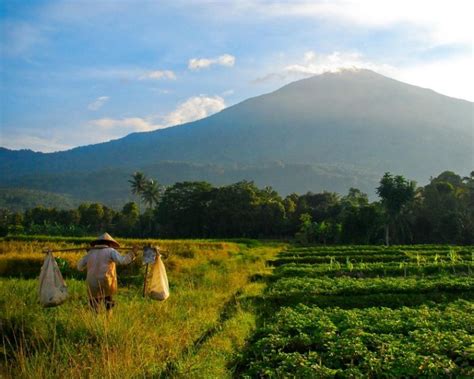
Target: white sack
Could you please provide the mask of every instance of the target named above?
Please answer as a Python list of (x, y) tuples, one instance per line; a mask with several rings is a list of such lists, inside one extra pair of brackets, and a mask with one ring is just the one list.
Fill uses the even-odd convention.
[(169, 296), (169, 287), (168, 280), (165, 267), (159, 254), (156, 258), (155, 263), (152, 268), (151, 276), (150, 281), (148, 288), (149, 295), (152, 299), (159, 300), (166, 300)]
[(67, 288), (58, 266), (51, 252), (49, 252), (44, 260), (39, 279), (39, 291), (40, 303), (45, 307), (51, 307), (60, 305), (67, 299), (68, 295)]

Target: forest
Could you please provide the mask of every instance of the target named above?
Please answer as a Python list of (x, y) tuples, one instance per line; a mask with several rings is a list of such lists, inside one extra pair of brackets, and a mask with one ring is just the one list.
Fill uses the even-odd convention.
[(238, 238), (295, 239), (302, 243), (337, 244), (409, 244), (434, 243), (467, 244), (474, 243), (474, 171), (468, 176), (462, 176), (450, 171), (446, 171), (431, 180), (426, 186), (417, 187), (416, 183), (401, 176), (387, 173), (382, 177), (376, 190), (380, 200), (371, 202), (366, 194), (353, 187), (345, 195), (329, 192), (298, 194), (293, 193), (283, 198), (271, 187), (259, 188), (251, 181), (242, 181), (229, 185), (217, 187), (203, 181), (181, 182), (165, 187), (140, 172), (133, 173), (129, 180), (131, 191), (136, 197), (136, 202), (128, 202), (119, 212), (99, 203), (84, 203), (73, 209), (65, 210), (43, 207), (37, 207), (21, 212), (16, 212), (0, 209), (0, 232), (3, 236), (12, 235), (39, 235), (84, 236), (93, 235), (105, 230), (120, 237), (155, 238)]

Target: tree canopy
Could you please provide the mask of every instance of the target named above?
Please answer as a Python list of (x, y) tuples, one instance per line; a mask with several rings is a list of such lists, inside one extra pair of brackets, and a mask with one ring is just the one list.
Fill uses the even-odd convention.
[(474, 243), (474, 173), (463, 177), (447, 170), (431, 180), (429, 184), (415, 189), (415, 183), (401, 176), (388, 173), (384, 175), (377, 190), (381, 201), (369, 202), (367, 195), (352, 187), (345, 196), (330, 192), (298, 194), (292, 194), (283, 198), (270, 187), (258, 188), (252, 181), (242, 181), (218, 188), (204, 181), (180, 182), (166, 188), (159, 186), (157, 181), (135, 173), (130, 182), (132, 191), (146, 199), (147, 209), (141, 212), (136, 202), (127, 202), (119, 212), (99, 203), (84, 203), (75, 209), (63, 210), (36, 206), (24, 212), (13, 212), (0, 208), (0, 234), (19, 233), (81, 236), (95, 234), (105, 231), (124, 237), (201, 238), (229, 238), (240, 237), (263, 238), (292, 238), (296, 236), (301, 242), (329, 244), (333, 243), (382, 244), (389, 233), (391, 243), (454, 243), (463, 244)]

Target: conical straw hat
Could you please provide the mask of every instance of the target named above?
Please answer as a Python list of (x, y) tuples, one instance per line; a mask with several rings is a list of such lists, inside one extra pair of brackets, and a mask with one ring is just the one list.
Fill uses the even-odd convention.
[(102, 244), (106, 244), (112, 247), (118, 248), (119, 246), (120, 248), (120, 244), (111, 237), (108, 233), (103, 233), (105, 234), (100, 235), (97, 239), (91, 242), (91, 246), (99, 245)]

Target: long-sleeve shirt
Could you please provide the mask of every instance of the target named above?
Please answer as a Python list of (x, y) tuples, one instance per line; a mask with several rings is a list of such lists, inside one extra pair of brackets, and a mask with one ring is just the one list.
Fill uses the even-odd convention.
[(88, 251), (87, 255), (82, 258), (78, 263), (77, 268), (82, 271), (87, 267), (87, 283), (90, 297), (98, 297), (111, 296), (117, 292), (117, 283), (116, 264), (121, 265), (126, 265), (132, 262), (134, 258), (134, 254), (131, 252), (124, 256), (121, 255), (114, 249), (105, 245), (99, 245)]

